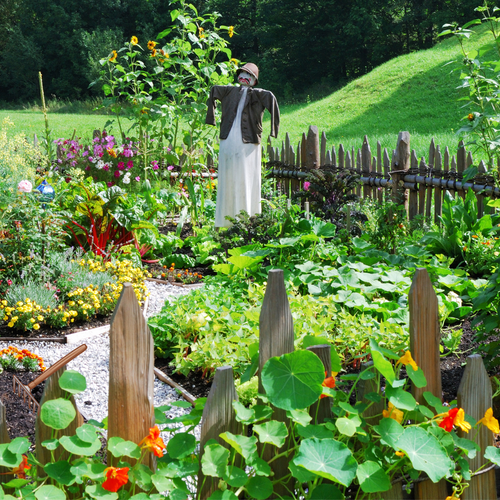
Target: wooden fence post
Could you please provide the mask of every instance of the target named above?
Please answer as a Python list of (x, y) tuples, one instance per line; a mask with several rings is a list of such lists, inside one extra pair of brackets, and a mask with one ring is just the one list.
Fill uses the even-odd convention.
[[(0, 401), (0, 444), (10, 443), (11, 441), (8, 431), (6, 419), (6, 408), (4, 404)], [(4, 467), (0, 467), (0, 484), (6, 483), (15, 477), (13, 474), (7, 474), (10, 472), (10, 468)]]
[[(312, 423), (316, 423), (319, 424), (324, 422), (326, 418), (332, 418), (333, 415), (331, 409), (331, 398), (325, 397), (312, 405), (309, 410), (309, 412), (313, 419)], [(319, 357), (323, 364), (327, 377), (331, 376), (331, 346), (327, 344), (322, 345), (309, 346), (307, 349), (315, 353)]]
[(408, 201), (403, 179), (407, 172), (410, 166), (410, 136), (409, 132), (405, 131), (399, 133), (397, 143), (395, 159), (392, 169), (391, 175), (392, 179), (392, 198), (395, 203), (400, 204), (404, 204), (406, 212), (408, 212)]
[[(46, 464), (52, 461), (51, 452), (40, 444), (44, 441), (55, 437), (58, 439), (63, 436), (72, 436), (76, 434), (76, 429), (83, 424), (83, 418), (77, 408), (73, 395), (70, 399), (76, 411), (76, 417), (67, 428), (59, 431), (55, 431), (51, 428), (46, 426), (41, 420), (40, 415), (40, 411), (37, 417), (35, 427), (35, 434), (36, 452), (37, 460), (43, 464)], [(66, 370), (66, 366), (64, 366), (49, 377), (46, 381), (40, 405), (41, 408), (45, 402), (64, 397), (68, 394), (59, 387), (59, 379)], [(69, 453), (60, 446), (54, 453), (55, 461), (68, 459)], [(42, 467), (38, 467), (38, 474), (43, 477), (46, 475)]]
[[(242, 429), (242, 425), (236, 421), (235, 414), (232, 404), (233, 401), (238, 399), (234, 383), (232, 366), (225, 366), (216, 369), (215, 375), (212, 384), (203, 412), (201, 425), (200, 448), (200, 452), (199, 456), (201, 460), (206, 442), (211, 439), (215, 439), (222, 445), (229, 448), (229, 445), (219, 437), (220, 434), (228, 431), (234, 434), (240, 434)], [(203, 500), (207, 499), (217, 487), (219, 479), (204, 476), (201, 470), (201, 462), (198, 480), (198, 495), (196, 498)]]
[[(293, 352), (294, 348), (294, 340), (293, 321), (285, 287), (283, 270), (271, 270), (268, 275), (267, 285), (259, 319), (259, 393), (264, 393), (260, 375), (266, 362), (269, 358)], [(288, 458), (283, 457), (272, 462), (272, 469), (274, 473), (274, 479), (283, 478), (289, 474), (288, 463)], [(286, 411), (281, 409), (275, 409), (273, 419), (287, 423)], [(270, 460), (276, 451), (269, 446), (264, 449), (264, 460)], [(288, 490), (284, 484), (274, 491), (283, 496), (287, 495)]]
[(317, 169), (320, 165), (319, 135), (318, 126), (310, 126), (308, 132), (306, 141), (305, 156), (305, 165), (307, 169)]
[[(361, 160), (362, 176), (370, 176), (371, 170), (371, 151), (367, 135), (365, 135), (363, 141), (361, 153)], [(371, 194), (371, 188), (367, 185), (363, 185), (363, 198), (368, 198)]]
[[(423, 388), (412, 387), (412, 393), (419, 404), (425, 403), (423, 392), (429, 391), (438, 398), (442, 400), (442, 387), (440, 367), (440, 356), (439, 345), (440, 337), (438, 301), (426, 268), (419, 268), (415, 272), (408, 296), (410, 320), (410, 351), (417, 365), (422, 369), (427, 380), (427, 386)], [(446, 498), (446, 481), (442, 480), (437, 483), (427, 480), (416, 484), (415, 500), (427, 500), (436, 498)]]
[[(110, 329), (109, 388), (108, 413), (108, 439), (114, 436), (138, 443), (149, 434), (149, 430), (154, 424), (154, 363), (153, 350), (154, 342), (136, 297), (133, 287), (130, 283), (125, 283), (111, 320)], [(149, 452), (143, 461), (154, 470), (155, 462), (153, 455)], [(116, 465), (116, 460), (108, 450), (108, 465)]]
[[(492, 408), (492, 390), (491, 383), (483, 363), (482, 358), (478, 353), (467, 357), (467, 364), (459, 386), (457, 402), (459, 407), (463, 408), (464, 412), (478, 421), (483, 417), (487, 409)], [(497, 498), (496, 491), (495, 473), (493, 469), (483, 474), (472, 477), (468, 487), (461, 496), (462, 500), (487, 500)], [(468, 459), (472, 472), (489, 462), (483, 456), (487, 446), (494, 446), (492, 431), (482, 424), (472, 440), (480, 446), (480, 450), (474, 459)], [(468, 438), (469, 436), (461, 432), (461, 437)]]
[[(408, 212), (409, 220), (412, 221), (418, 213), (418, 201), (419, 189), (417, 184), (415, 182), (413, 189), (410, 189), (409, 196), (409, 207)], [(412, 172), (416, 172), (418, 169), (418, 159), (415, 150), (412, 150), (411, 155), (411, 168)]]

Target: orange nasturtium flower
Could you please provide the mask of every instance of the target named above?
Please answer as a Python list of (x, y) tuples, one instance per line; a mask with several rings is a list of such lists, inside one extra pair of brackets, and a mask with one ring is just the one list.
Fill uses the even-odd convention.
[(397, 365), (401, 363), (406, 366), (406, 365), (410, 365), (415, 371), (419, 368), (418, 367), (416, 363), (413, 359), (410, 351), (406, 351), (404, 355), (400, 358), (396, 364)]
[(481, 423), (494, 433), (496, 434), (500, 433), (500, 429), (498, 420), (493, 416), (493, 412), (492, 408), (489, 408), (485, 413), (484, 417), (480, 420), (479, 420), (478, 424)]
[(114, 50), (113, 49), (111, 57), (109, 59), (110, 62), (115, 62), (117, 58), (117, 52), (118, 51)]
[(159, 427), (155, 426), (152, 428), (150, 428), (149, 433), (139, 444), (142, 448), (145, 448), (154, 453), (155, 456), (159, 457), (163, 457), (163, 449), (165, 449), (165, 445), (160, 435)]
[(136, 36), (132, 36), (130, 42), (132, 45), (136, 45), (138, 44), (138, 40)]
[[(335, 376), (338, 374), (335, 372), (331, 372), (331, 376), (329, 378), (327, 373), (325, 370), (325, 379), (322, 384), (323, 387), (335, 388)], [(320, 400), (328, 396), (325, 394), (320, 394)]]
[(153, 41), (148, 41), (147, 46), (149, 50), (153, 50), (157, 44), (157, 42)]
[(396, 421), (401, 424), (401, 423), (403, 419), (403, 412), (394, 407), (394, 406), (390, 401), (388, 404), (388, 409), (383, 411), (382, 413), (384, 418), (390, 418)]
[(463, 409), (459, 408), (452, 408), (447, 412), (438, 416), (444, 415), (444, 418), (440, 420), (439, 426), (448, 432), (452, 430), (454, 425), (459, 427), (462, 431), (467, 432), (471, 429), (471, 425), (465, 421), (465, 414)]
[(11, 473), (17, 475), (17, 477), (21, 479), (25, 479), (26, 475), (25, 470), (30, 469), (31, 465), (28, 464), (28, 460), (26, 455), (21, 456), (23, 457), (22, 462), (15, 468), (11, 471)]
[(128, 474), (129, 468), (127, 467), (121, 468), (109, 467), (104, 470), (104, 474), (106, 479), (102, 484), (103, 489), (112, 492), (117, 492), (117, 490), (128, 482)]

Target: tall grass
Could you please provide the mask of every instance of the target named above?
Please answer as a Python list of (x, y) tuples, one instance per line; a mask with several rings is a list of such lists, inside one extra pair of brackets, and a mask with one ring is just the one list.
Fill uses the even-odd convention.
[[(458, 100), (461, 96), (458, 91), (459, 79), (458, 65), (448, 64), (462, 59), (458, 45), (454, 39), (444, 39), (431, 49), (398, 57), (378, 67), (368, 74), (355, 80), (326, 98), (310, 103), (287, 105), (281, 107), (281, 125), (278, 139), (273, 139), (273, 146), (279, 146), (288, 131), (292, 144), (296, 144), (312, 124), (326, 133), (329, 146), (341, 144), (348, 148), (361, 146), (364, 135), (368, 137), (374, 151), (378, 139), (383, 147), (394, 149), (399, 131), (406, 130), (411, 133), (411, 147), (416, 150), (417, 156), (427, 156), (431, 139), (441, 146), (456, 150), (460, 138), (455, 134), (461, 125), (461, 120), (468, 112)], [(81, 103), (65, 101), (49, 101), (49, 124), (54, 138), (75, 136), (90, 139), (94, 129), (102, 129), (111, 117), (92, 111), (100, 100), (92, 100)], [(40, 135), (43, 128), (43, 116), (38, 105), (28, 103), (22, 108), (0, 110), (0, 121), (7, 115), (16, 125), (16, 130), (23, 130), (30, 138), (35, 133)], [(466, 44), (468, 48), (487, 48), (492, 41), (484, 26), (480, 26)], [(269, 116), (266, 112), (264, 124), (264, 133), (269, 132)], [(125, 124), (125, 130), (131, 126), (130, 122)], [(113, 131), (112, 126), (107, 129)]]

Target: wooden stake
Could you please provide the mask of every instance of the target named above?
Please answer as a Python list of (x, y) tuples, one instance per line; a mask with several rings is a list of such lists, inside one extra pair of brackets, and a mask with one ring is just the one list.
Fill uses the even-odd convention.
[[(332, 418), (333, 416), (331, 409), (331, 398), (325, 397), (312, 405), (309, 410), (309, 413), (313, 419), (312, 423), (318, 423), (316, 424), (324, 423), (326, 418)], [(331, 375), (331, 346), (327, 344), (322, 345), (309, 346), (307, 349), (315, 353), (321, 360), (325, 369), (325, 377)]]

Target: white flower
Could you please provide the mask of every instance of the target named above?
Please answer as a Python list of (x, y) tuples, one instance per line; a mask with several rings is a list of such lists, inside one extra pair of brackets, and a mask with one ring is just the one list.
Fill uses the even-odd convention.
[(30, 181), (26, 180), (21, 180), (23, 181), (20, 181), (17, 187), (18, 192), (30, 193), (32, 190), (32, 185)]
[(96, 165), (97, 170), (98, 169), (102, 169), (104, 166), (105, 165), (103, 161), (101, 160), (99, 160)]
[(125, 184), (129, 184), (130, 182), (130, 176), (131, 176), (130, 172), (127, 172), (124, 176), (122, 180), (123, 183)]

